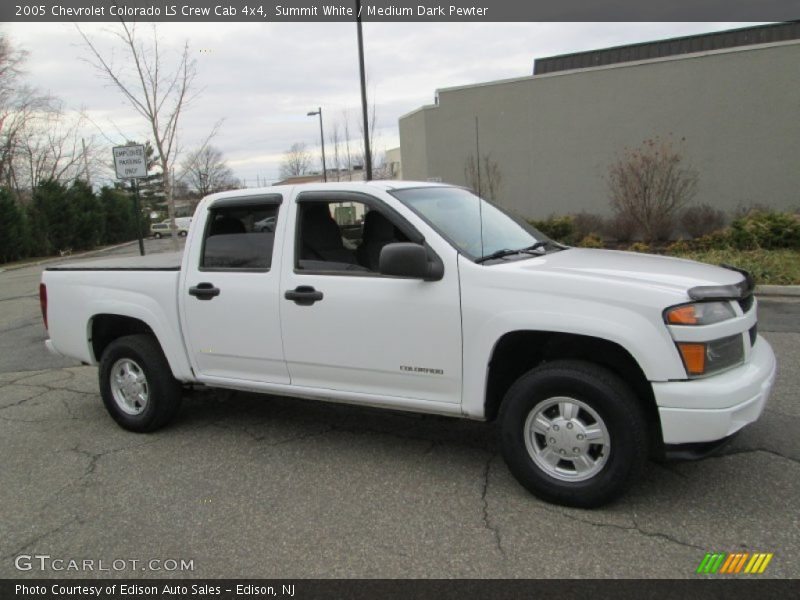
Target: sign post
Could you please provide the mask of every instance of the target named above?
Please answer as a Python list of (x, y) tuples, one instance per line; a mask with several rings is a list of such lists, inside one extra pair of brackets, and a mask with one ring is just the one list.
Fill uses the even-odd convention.
[(147, 176), (147, 163), (144, 145), (127, 145), (112, 148), (116, 173), (118, 179), (130, 179), (134, 192), (134, 198), (136, 218), (136, 226), (140, 252), (141, 257), (145, 255), (141, 225), (141, 213), (137, 179), (144, 178)]

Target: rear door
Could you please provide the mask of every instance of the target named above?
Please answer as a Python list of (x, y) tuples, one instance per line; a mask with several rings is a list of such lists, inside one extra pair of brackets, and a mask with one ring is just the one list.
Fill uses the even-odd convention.
[(209, 205), (207, 222), (202, 235), (194, 234), (184, 281), (181, 289), (185, 334), (193, 367), (199, 379), (210, 377), (269, 383), (290, 383), (283, 354), (279, 314), (280, 247), (275, 246), (276, 229), (281, 227), (285, 216), (281, 214), (282, 195), (271, 195), (220, 199)]

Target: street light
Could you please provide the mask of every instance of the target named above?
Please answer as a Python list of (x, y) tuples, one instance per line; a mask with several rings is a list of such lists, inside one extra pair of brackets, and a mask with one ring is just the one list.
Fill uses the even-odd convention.
[(369, 134), (368, 111), (366, 88), (365, 70), (361, 13), (361, 0), (356, 0), (357, 28), (357, 36), (359, 60), (360, 78), (362, 109), (364, 140), (365, 168), (367, 181), (372, 181), (372, 156), (370, 146)]
[(321, 144), (322, 157), (323, 177), (324, 182), (327, 182), (327, 176), (325, 156), (324, 139), (323, 127), (322, 118), (322, 110), (320, 106), (317, 111), (311, 111), (307, 113), (307, 116), (314, 116), (319, 115), (320, 132)]

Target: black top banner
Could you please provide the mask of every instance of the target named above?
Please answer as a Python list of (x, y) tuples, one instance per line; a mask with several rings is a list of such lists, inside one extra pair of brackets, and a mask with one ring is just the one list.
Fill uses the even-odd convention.
[(787, 21), (800, 19), (800, 0), (412, 0), (365, 0), (359, 3), (354, 0), (191, 0), (182, 2), (171, 0), (3, 0), (0, 4), (0, 22), (86, 22), (97, 21), (220, 22), (340, 22), (357, 20), (379, 22), (540, 22), (669, 21), (673, 22), (710, 21)]

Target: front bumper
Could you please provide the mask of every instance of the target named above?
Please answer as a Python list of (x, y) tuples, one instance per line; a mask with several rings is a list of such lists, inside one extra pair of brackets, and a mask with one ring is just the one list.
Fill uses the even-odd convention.
[(658, 382), (652, 384), (659, 412), (664, 443), (668, 445), (681, 444), (691, 444), (721, 440), (730, 436), (746, 425), (758, 419), (766, 403), (775, 379), (777, 367), (774, 354), (769, 344), (759, 336), (751, 352), (750, 359), (746, 364), (721, 374), (698, 380), (671, 382)]

